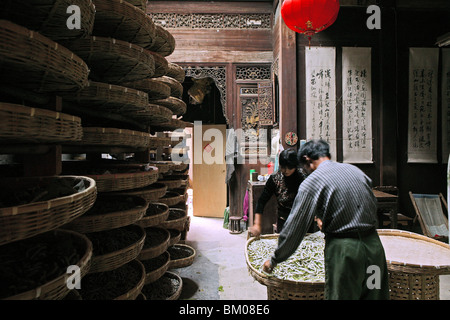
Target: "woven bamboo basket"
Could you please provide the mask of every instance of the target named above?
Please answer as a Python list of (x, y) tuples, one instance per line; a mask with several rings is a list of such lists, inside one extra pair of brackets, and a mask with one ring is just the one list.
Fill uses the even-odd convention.
[(92, 258), (91, 267), (88, 273), (95, 273), (108, 271), (116, 269), (125, 264), (137, 258), (141, 251), (144, 244), (145, 239), (146, 235), (144, 229), (140, 226), (134, 224), (123, 227), (124, 228), (133, 228), (133, 232), (134, 231), (139, 234), (139, 240), (132, 244), (119, 250), (105, 254), (101, 255), (95, 255), (95, 245), (94, 248), (94, 254)]
[(149, 133), (125, 129), (113, 128), (89, 127), (83, 127), (83, 137), (81, 141), (77, 144), (88, 146), (119, 146), (128, 147), (145, 148), (149, 146), (151, 137)]
[(88, 67), (84, 61), (66, 48), (40, 34), (6, 20), (0, 20), (0, 69), (0, 84), (17, 86), (21, 88), (36, 92), (71, 92), (76, 91), (88, 85), (88, 75), (89, 71)]
[(168, 229), (169, 232), (171, 236), (169, 243), (169, 247), (179, 243), (179, 242), (181, 238), (181, 232), (180, 230), (172, 229)]
[(170, 119), (170, 121), (154, 125), (155, 130), (158, 131), (173, 131), (177, 129), (183, 129), (187, 127), (192, 127), (193, 125), (194, 124), (178, 119)]
[[(97, 199), (97, 200), (92, 209), (88, 211), (82, 216), (63, 226), (65, 228), (83, 233), (87, 233), (96, 232), (118, 228), (139, 222), (144, 215), (149, 205), (148, 201), (138, 196), (121, 196), (105, 194), (100, 194)], [(134, 207), (125, 210), (96, 214), (90, 214), (90, 211), (95, 210), (98, 204), (105, 201), (113, 201), (133, 202)]]
[(81, 141), (83, 134), (83, 130), (81, 124), (81, 118), (70, 115), (44, 109), (32, 108), (25, 106), (14, 104), (0, 102), (0, 138), (2, 143), (15, 142), (49, 143)]
[[(181, 277), (175, 273), (170, 271), (166, 271), (157, 281), (147, 284), (142, 288), (142, 292), (147, 296), (147, 300), (178, 300), (181, 294), (183, 286), (183, 282)], [(152, 294), (156, 295), (155, 291), (158, 291), (160, 284), (164, 282), (164, 278), (175, 279), (179, 284), (179, 286), (175, 288), (174, 292), (170, 296), (162, 297), (163, 293), (156, 298), (152, 298)], [(165, 287), (163, 290), (165, 291)]]
[[(247, 240), (245, 248), (245, 256), (249, 272), (253, 278), (263, 285), (267, 286), (268, 300), (324, 300), (324, 282), (319, 282), (297, 281), (279, 279), (273, 276), (268, 276), (255, 268), (254, 268), (249, 260), (248, 247), (252, 242), (259, 239), (252, 237)], [(279, 237), (278, 233), (273, 235), (261, 235), (260, 239), (274, 239)]]
[(181, 202), (185, 199), (184, 196), (172, 191), (167, 191), (165, 195), (161, 198), (158, 201), (167, 205), (170, 207), (175, 205)]
[(450, 274), (450, 246), (442, 242), (415, 233), (393, 229), (380, 229), (377, 230), (384, 248), (388, 265), (390, 294), (392, 300), (435, 300), (439, 299), (439, 275)]
[[(183, 89), (184, 91), (182, 84), (177, 80), (169, 76), (167, 76), (167, 72), (171, 69), (168, 66), (168, 71), (167, 70), (166, 75), (164, 75), (160, 77), (155, 77), (154, 80), (156, 80), (170, 87), (170, 96), (175, 97), (181, 99), (183, 94)], [(150, 99), (154, 100), (157, 98), (151, 97), (150, 98)]]
[[(95, 81), (120, 85), (121, 83), (125, 82), (141, 80), (155, 75), (156, 66), (155, 55), (154, 53), (131, 43), (111, 38), (93, 36), (87, 38), (60, 42), (84, 60), (90, 68), (90, 73), (89, 78)], [(158, 69), (164, 61), (160, 61), (160, 57), (157, 57), (158, 61)]]
[(168, 99), (154, 100), (149, 101), (153, 104), (155, 104), (163, 106), (169, 108), (173, 113), (174, 114), (178, 116), (183, 114), (187, 111), (187, 107), (186, 103), (182, 100), (171, 96), (172, 97), (166, 98)]
[(140, 273), (141, 271), (141, 277), (134, 287), (126, 293), (114, 299), (115, 300), (135, 300), (139, 295), (145, 283), (146, 274), (145, 273), (145, 269), (141, 262), (138, 260), (134, 260), (129, 263), (133, 264)]
[[(92, 32), (95, 14), (95, 8), (91, 0), (4, 0), (0, 2), (0, 19), (6, 19), (32, 30), (36, 31), (45, 36), (55, 41), (63, 39), (72, 39), (84, 37), (90, 35)], [(81, 14), (79, 28), (68, 29), (67, 23), (70, 14), (67, 13), (68, 7), (74, 5), (79, 6)]]
[(145, 12), (146, 10), (148, 1), (146, 0), (124, 0), (132, 4), (138, 8), (144, 11)]
[(183, 172), (188, 169), (189, 165), (188, 163), (179, 162), (173, 161), (172, 171), (173, 170), (175, 172)]
[(166, 220), (166, 221), (163, 222), (158, 226), (167, 229), (172, 229), (176, 230), (181, 231), (181, 232), (186, 230), (188, 219), (189, 218), (187, 215), (185, 210), (177, 208), (169, 208), (169, 216)]
[(155, 166), (159, 169), (159, 173), (162, 174), (168, 173), (171, 169), (172, 165), (172, 162), (170, 161), (150, 161), (149, 163), (154, 166)]
[(165, 57), (168, 56), (173, 53), (173, 52), (175, 48), (175, 40), (172, 34), (164, 28), (158, 25), (156, 25), (156, 31), (153, 45), (148, 49), (155, 52)]
[(150, 76), (149, 77), (157, 78), (166, 75), (166, 74), (168, 70), (168, 62), (166, 58), (161, 55), (157, 53), (152, 51), (147, 51), (150, 52), (153, 56), (155, 65), (155, 69), (154, 73)]
[[(169, 265), (169, 269), (181, 268), (189, 266), (193, 264), (196, 254), (196, 250), (192, 247), (188, 245), (184, 244), (177, 244), (170, 247), (167, 249), (171, 257)], [(178, 249), (183, 250), (191, 253), (187, 256), (182, 258), (178, 258), (174, 257), (173, 252), (177, 250)]]
[(167, 137), (162, 137), (152, 136), (151, 139), (149, 148), (155, 149), (159, 147), (165, 147), (171, 145), (171, 139)]
[[(138, 221), (136, 223), (144, 228), (153, 227), (153, 226), (157, 226), (163, 222), (166, 221), (169, 214), (169, 208), (167, 205), (162, 203), (152, 202), (153, 203), (149, 203), (147, 211), (142, 218)], [(156, 213), (152, 212), (156, 210)]]
[[(86, 172), (85, 176), (89, 177), (95, 180), (98, 192), (112, 192), (136, 189), (148, 186), (156, 182), (158, 178), (158, 168), (144, 164), (137, 164), (117, 163), (117, 165), (114, 160), (100, 163), (92, 163), (88, 161), (63, 161), (63, 172)], [(101, 172), (104, 174), (91, 174), (91, 172)]]
[(172, 117), (173, 113), (170, 109), (159, 105), (152, 104), (148, 104), (145, 109), (132, 112), (125, 112), (128, 116), (137, 120), (143, 123), (145, 123), (151, 126), (155, 125), (169, 121)]
[(152, 46), (156, 35), (156, 26), (153, 21), (144, 11), (125, 1), (119, 0), (93, 0), (96, 10), (94, 28), (92, 34), (98, 36), (109, 37), (126, 41), (147, 49)]
[(97, 190), (95, 181), (92, 178), (80, 176), (48, 176), (46, 177), (2, 178), (1, 183), (0, 192), (4, 195), (33, 188), (44, 187), (49, 185), (57, 180), (65, 181), (74, 185), (78, 182), (84, 184), (85, 189), (72, 195), (55, 198), (47, 201), (38, 201), (16, 206), (0, 208), (0, 245), (14, 241), (28, 238), (57, 228), (69, 222), (82, 215), (91, 208), (95, 201), (97, 196)]
[[(67, 284), (68, 278), (71, 275), (65, 273), (38, 287), (7, 298), (4, 300), (61, 300), (68, 294), (70, 290)], [(65, 239), (70, 238), (73, 244), (82, 250), (79, 255), (81, 256), (80, 260), (75, 264), (80, 268), (80, 278), (84, 277), (88, 273), (90, 266), (93, 249), (92, 244), (86, 236), (70, 230), (55, 229), (45, 234), (40, 235), (36, 237), (36, 242), (38, 238), (42, 239), (45, 237), (50, 237), (60, 239)]]
[(172, 178), (170, 177), (172, 176), (167, 176), (163, 178), (165, 179), (159, 179), (158, 182), (161, 183), (165, 184), (168, 188), (168, 190), (179, 188), (182, 186), (183, 181), (182, 179)]
[(166, 76), (172, 78), (181, 83), (183, 83), (185, 79), (185, 73), (184, 69), (180, 66), (174, 63), (169, 63), (168, 70)]
[(167, 251), (163, 252), (160, 256), (150, 259), (140, 261), (143, 263), (144, 267), (153, 260), (156, 259), (163, 259), (163, 264), (159, 267), (151, 271), (146, 268), (146, 277), (145, 284), (148, 284), (154, 282), (163, 276), (168, 269), (169, 269), (170, 257), (169, 253)]
[(167, 187), (163, 184), (157, 182), (142, 188), (118, 192), (112, 192), (108, 194), (115, 195), (132, 195), (141, 197), (150, 202), (154, 202), (159, 200), (159, 198), (163, 197), (167, 191)]
[[(149, 227), (144, 229), (145, 230), (147, 239), (138, 257), (139, 260), (146, 260), (154, 258), (160, 255), (166, 251), (169, 245), (170, 233), (166, 229), (158, 227)], [(161, 235), (162, 234), (164, 235), (164, 239), (160, 242), (156, 244), (149, 242), (153, 238), (157, 236), (157, 234)], [(150, 244), (153, 246), (148, 246)]]
[(122, 83), (123, 86), (146, 92), (151, 99), (164, 99), (169, 97), (171, 93), (171, 89), (169, 85), (157, 79), (161, 78), (152, 79), (154, 78), (147, 78), (142, 80)]
[(68, 95), (63, 95), (64, 99), (78, 104), (82, 106), (106, 111), (110, 111), (118, 113), (131, 110), (144, 110), (148, 104), (148, 95), (145, 93), (137, 90), (115, 85), (99, 82), (89, 81), (89, 85), (76, 94)]
[[(143, 266), (139, 261), (135, 259), (127, 263), (116, 269), (99, 273), (89, 273), (82, 279), (80, 293), (83, 300), (135, 300), (141, 291), (145, 281), (145, 270)], [(120, 288), (116, 287), (120, 285)]]

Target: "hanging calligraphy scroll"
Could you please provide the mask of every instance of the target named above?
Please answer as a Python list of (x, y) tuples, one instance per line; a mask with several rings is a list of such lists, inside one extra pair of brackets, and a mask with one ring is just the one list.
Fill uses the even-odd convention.
[(450, 148), (450, 49), (446, 48), (442, 50), (442, 162), (447, 163), (449, 158)]
[(342, 67), (343, 117), (343, 127), (342, 131), (343, 137), (343, 161), (350, 163), (372, 163), (372, 98), (371, 93), (372, 89), (371, 82), (371, 48), (342, 47)]
[(330, 144), (330, 152), (332, 157), (336, 157), (336, 94), (335, 83), (336, 79), (335, 66), (335, 59), (336, 53), (334, 47), (312, 47), (305, 51), (306, 83), (306, 119), (307, 139), (322, 139), (326, 141)]
[(409, 63), (409, 100), (408, 133), (408, 163), (437, 163), (437, 95), (439, 48), (410, 48)]

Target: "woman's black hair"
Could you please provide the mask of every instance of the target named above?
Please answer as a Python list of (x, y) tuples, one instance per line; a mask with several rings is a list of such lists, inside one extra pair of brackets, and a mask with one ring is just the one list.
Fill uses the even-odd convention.
[(279, 163), (280, 167), (286, 167), (290, 169), (297, 168), (299, 164), (296, 151), (294, 149), (290, 148), (291, 149), (286, 149), (281, 152), (279, 156)]
[(327, 157), (331, 159), (331, 156), (329, 150), (329, 146), (327, 142), (323, 140), (310, 140), (301, 147), (298, 152), (298, 160), (300, 165), (306, 164), (306, 156), (313, 160), (316, 160), (322, 157)]

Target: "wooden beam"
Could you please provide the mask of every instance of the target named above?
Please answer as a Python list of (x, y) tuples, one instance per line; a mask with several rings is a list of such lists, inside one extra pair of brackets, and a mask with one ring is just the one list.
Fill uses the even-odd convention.
[(271, 63), (273, 59), (272, 55), (272, 51), (257, 52), (241, 51), (204, 50), (181, 49), (176, 49), (171, 55), (167, 57), (167, 61), (174, 63), (212, 63), (217, 65), (217, 63), (246, 63), (250, 62), (255, 63)]
[(208, 2), (202, 1), (152, 1), (154, 0), (148, 2), (147, 9), (147, 13), (180, 13), (184, 14), (201, 13), (218, 13), (222, 14), (245, 13), (250, 13), (254, 14), (263, 13), (272, 13), (272, 2), (232, 2), (234, 3), (226, 2), (220, 2), (212, 1)]

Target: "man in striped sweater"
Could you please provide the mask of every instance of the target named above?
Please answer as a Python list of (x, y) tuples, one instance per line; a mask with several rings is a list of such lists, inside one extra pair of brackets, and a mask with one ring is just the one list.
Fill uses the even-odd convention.
[(310, 174), (300, 186), (291, 211), (283, 229), (279, 236), (278, 246), (270, 260), (265, 261), (264, 271), (270, 273), (277, 264), (286, 260), (293, 254), (303, 239), (314, 219), (325, 236), (325, 299), (389, 299), (389, 291), (387, 267), (384, 249), (376, 231), (377, 219), (377, 201), (371, 189), (372, 181), (358, 167), (348, 164), (338, 163), (330, 160), (329, 146), (324, 140), (312, 140), (303, 145), (298, 153), (300, 164)]

